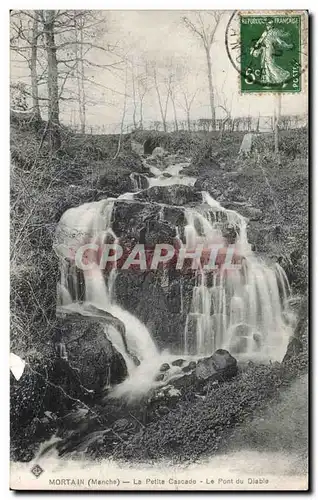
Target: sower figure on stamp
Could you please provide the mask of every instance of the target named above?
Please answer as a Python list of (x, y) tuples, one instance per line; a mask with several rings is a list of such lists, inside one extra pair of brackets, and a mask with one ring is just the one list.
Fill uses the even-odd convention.
[(266, 85), (273, 85), (283, 84), (290, 76), (290, 72), (282, 68), (275, 63), (274, 58), (275, 53), (274, 51), (277, 46), (283, 49), (293, 49), (293, 44), (286, 43), (282, 38), (287, 36), (289, 34), (282, 30), (273, 28), (273, 20), (269, 20), (264, 31), (259, 39), (251, 49), (250, 52), (253, 57), (261, 57), (261, 82)]

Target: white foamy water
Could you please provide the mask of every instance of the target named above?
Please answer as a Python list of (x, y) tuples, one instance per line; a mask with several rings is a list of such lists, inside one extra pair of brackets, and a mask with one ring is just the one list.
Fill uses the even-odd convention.
[[(156, 186), (162, 186), (181, 185), (194, 186), (196, 179), (196, 177), (182, 175), (181, 173), (184, 168), (190, 164), (190, 162), (183, 162), (175, 164), (169, 166), (163, 170), (151, 165), (148, 166), (150, 171), (156, 177), (149, 177), (148, 179), (149, 187)], [(168, 173), (168, 176), (164, 175)]]
[(155, 178), (150, 178), (148, 179), (149, 183), (149, 187), (156, 186), (162, 186), (181, 185), (194, 186), (196, 179), (195, 177), (186, 176), (182, 177), (176, 176), (167, 177), (163, 175), (161, 175)]
[[(188, 313), (184, 330), (182, 355), (199, 356), (212, 354), (217, 348), (225, 348), (240, 359), (281, 360), (285, 352), (293, 321), (285, 322), (286, 318), (292, 318), (288, 309), (289, 285), (283, 269), (277, 264), (271, 267), (255, 256), (247, 239), (247, 220), (233, 210), (226, 210), (207, 192), (202, 192), (202, 204), (196, 208), (184, 207), (186, 222), (184, 232), (187, 249), (195, 248), (200, 243), (206, 249), (219, 243), (227, 252), (229, 243), (222, 233), (222, 226), (233, 229), (235, 236), (234, 253), (239, 259), (239, 265), (229, 270), (221, 268), (210, 276), (203, 268), (198, 269), (190, 309)], [(151, 333), (139, 319), (115, 303), (112, 292), (117, 275), (116, 268), (107, 274), (100, 270), (97, 260), (92, 270), (84, 271), (85, 295), (81, 297), (77, 270), (67, 262), (70, 248), (77, 248), (82, 244), (88, 242), (101, 246), (105, 241), (118, 242), (112, 227), (112, 218), (114, 199), (110, 198), (68, 210), (62, 217), (57, 231), (58, 243), (55, 248), (60, 258), (59, 306), (69, 307), (75, 302), (81, 314), (85, 314), (85, 302), (90, 303), (120, 319), (125, 324), (128, 354), (121, 335), (115, 328), (105, 328), (105, 333), (125, 359), (129, 373), (129, 379), (118, 392), (145, 392), (150, 388), (161, 364), (167, 360), (168, 353), (163, 355), (158, 352)], [(174, 177), (162, 179), (162, 171), (152, 168), (157, 178), (149, 178), (148, 182), (183, 183), (182, 169), (190, 163), (180, 163), (166, 167), (165, 172)], [(135, 366), (129, 353), (136, 355), (141, 362), (141, 366)], [(122, 194), (118, 199), (132, 199), (133, 193)], [(177, 227), (176, 232), (180, 235), (182, 228)]]
[[(71, 278), (74, 290), (78, 290), (78, 279), (76, 274), (67, 275), (65, 268), (65, 262), (62, 258), (60, 265), (61, 269), (61, 281), (58, 288), (61, 293), (59, 299), (60, 312), (77, 312), (85, 316), (93, 315), (86, 306), (90, 304), (111, 314), (119, 319), (124, 323), (126, 332), (126, 339), (129, 351), (137, 356), (140, 361), (155, 357), (158, 353), (149, 331), (136, 317), (113, 302), (112, 297), (112, 292), (117, 273), (114, 268), (106, 277), (97, 262), (93, 263), (88, 271), (83, 271), (85, 283), (85, 301), (80, 303), (75, 300), (75, 307), (72, 302), (69, 279)], [(111, 227), (111, 221), (113, 206), (113, 199), (91, 203), (68, 211), (63, 215), (60, 224), (60, 230), (73, 235), (77, 238), (79, 233), (83, 241), (87, 240), (99, 247), (103, 246), (106, 236), (111, 236), (116, 244), (117, 238)], [(126, 350), (120, 333), (113, 327), (106, 326), (105, 332), (113, 344), (124, 357), (129, 372), (133, 371), (134, 365)], [(60, 257), (65, 257), (59, 253), (60, 245), (55, 248)], [(91, 259), (98, 258), (92, 254)]]
[[(286, 275), (282, 268), (277, 264), (270, 267), (254, 255), (247, 239), (247, 226), (245, 218), (231, 210), (226, 210), (207, 193), (202, 192), (203, 200), (216, 214), (200, 213), (193, 209), (186, 209), (187, 224), (185, 228), (186, 245), (188, 249), (201, 244), (207, 249), (221, 243), (222, 248), (237, 257), (238, 262), (227, 269), (222, 267), (212, 275), (212, 284), (208, 285), (209, 271), (201, 267), (197, 270), (196, 285), (193, 290), (192, 302), (186, 323), (183, 342), (186, 353), (195, 351), (196, 354), (207, 355), (219, 348), (228, 349), (232, 354), (262, 360), (281, 360), (285, 354), (288, 340), (292, 332), (292, 326), (284, 320), (288, 309), (287, 298), (291, 292)], [(228, 227), (232, 227), (236, 234), (233, 250), (229, 250), (227, 239), (223, 237), (217, 214), (223, 214), (227, 221)]]

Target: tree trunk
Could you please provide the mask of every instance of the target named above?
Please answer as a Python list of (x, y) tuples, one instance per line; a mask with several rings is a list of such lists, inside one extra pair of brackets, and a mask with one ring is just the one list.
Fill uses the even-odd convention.
[(191, 125), (190, 116), (190, 112), (191, 111), (187, 110), (187, 122), (188, 130), (190, 133), (191, 129)]
[(257, 119), (256, 128), (256, 132), (259, 133), (260, 125), (260, 114), (259, 114)]
[(282, 94), (278, 93), (277, 98), (277, 105), (275, 108), (274, 119), (275, 117), (274, 134), (274, 146), (275, 154), (279, 155), (279, 127), (280, 123), (281, 107), (281, 95)]
[(179, 130), (178, 126), (178, 122), (176, 109), (175, 102), (174, 98), (173, 98), (171, 94), (171, 100), (173, 108), (174, 118), (175, 127), (175, 131), (178, 131)]
[(48, 99), (49, 97), (48, 106), (48, 130), (50, 147), (53, 152), (59, 149), (61, 145), (59, 115), (59, 104), (58, 81), (58, 69), (55, 40), (54, 31), (54, 19), (55, 11), (47, 10), (44, 13), (44, 29), (46, 40), (46, 45), (48, 69)]
[(78, 29), (77, 20), (75, 20), (75, 41), (76, 39), (75, 46), (76, 70), (76, 80), (77, 84), (78, 100), (78, 110), (80, 123), (82, 129), (82, 116), (81, 95), (81, 84), (80, 80), (79, 59), (79, 40)]
[(139, 127), (142, 131), (143, 129), (143, 98), (140, 98), (139, 113), (140, 117), (139, 118)]
[(165, 115), (163, 108), (162, 102), (158, 85), (157, 78), (156, 70), (154, 70), (154, 77), (156, 92), (157, 94), (160, 111), (161, 116), (162, 120), (163, 128), (164, 132), (167, 132), (166, 118)]
[(80, 124), (80, 130), (82, 134), (85, 134), (86, 128), (86, 106), (85, 83), (85, 71), (83, 57), (83, 21), (80, 17), (79, 20), (75, 19), (75, 41), (76, 39), (75, 47), (76, 69), (76, 74), (78, 97), (78, 105)]
[(208, 47), (205, 47), (206, 56), (207, 62), (207, 72), (208, 76), (209, 92), (210, 106), (211, 112), (212, 126), (212, 130), (216, 130), (216, 116), (215, 109), (214, 96), (214, 92), (212, 80), (212, 71), (211, 62), (210, 51)]
[(85, 82), (85, 76), (84, 59), (83, 49), (84, 45), (83, 24), (83, 20), (81, 20), (80, 39), (80, 55), (81, 77), (81, 95), (82, 99), (81, 102), (82, 110), (82, 114), (81, 131), (84, 135), (86, 128), (86, 103)]
[(132, 81), (133, 99), (133, 117), (132, 115), (134, 128), (135, 130), (139, 127), (137, 125), (136, 110), (137, 106), (136, 99), (136, 93), (135, 82), (135, 78), (134, 65), (132, 68)]
[(121, 122), (120, 129), (120, 133), (118, 142), (117, 149), (115, 156), (114, 155), (113, 160), (115, 160), (118, 156), (120, 152), (121, 148), (123, 135), (124, 131), (124, 124), (126, 115), (127, 101), (127, 68), (126, 66), (125, 77), (125, 94), (123, 108)]
[(35, 10), (35, 17), (33, 22), (32, 33), (31, 59), (30, 62), (31, 79), (32, 97), (33, 111), (36, 119), (40, 121), (41, 120), (41, 116), (39, 104), (38, 84), (37, 75), (37, 55), (38, 33), (38, 18)]

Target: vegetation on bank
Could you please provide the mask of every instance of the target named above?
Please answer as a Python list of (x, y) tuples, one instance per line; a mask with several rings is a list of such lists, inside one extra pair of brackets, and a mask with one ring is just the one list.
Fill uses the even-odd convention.
[[(69, 208), (104, 197), (120, 195), (120, 182), (129, 182), (129, 175), (134, 169), (134, 164), (141, 161), (131, 152), (129, 139), (123, 140), (121, 154), (114, 160), (118, 144), (118, 136), (96, 136), (75, 134), (66, 129), (62, 129), (62, 142), (60, 150), (52, 154), (49, 147), (44, 124), (41, 128), (13, 123), (11, 129), (11, 229), (11, 344), (13, 352), (28, 359), (29, 354), (41, 356), (47, 350), (55, 323), (56, 286), (57, 278), (57, 259), (52, 248), (56, 226), (63, 213)], [(109, 172), (110, 181), (105, 187), (100, 181)]]
[(225, 449), (228, 445), (234, 431), (244, 423), (252, 420), (256, 410), (260, 411), (280, 400), (283, 390), (289, 386), (291, 380), (284, 377), (284, 368), (278, 363), (274, 365), (256, 365), (250, 362), (239, 374), (231, 380), (216, 385), (212, 384), (208, 385), (204, 396), (198, 395), (194, 391), (188, 390), (185, 398), (158, 420), (142, 428), (123, 444), (119, 444), (115, 453), (115, 457), (128, 459), (155, 460), (166, 457), (184, 461), (197, 459), (203, 455), (212, 455)]

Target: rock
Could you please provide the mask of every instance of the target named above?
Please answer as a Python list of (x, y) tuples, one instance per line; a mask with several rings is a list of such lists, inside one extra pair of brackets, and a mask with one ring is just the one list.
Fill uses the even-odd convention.
[(197, 364), (195, 361), (190, 361), (188, 365), (182, 368), (182, 371), (186, 373), (189, 372), (190, 372), (196, 368)]
[(187, 373), (182, 376), (171, 381), (170, 383), (174, 388), (179, 390), (184, 391), (191, 389), (196, 385), (197, 380), (195, 372), (193, 371), (194, 372)]
[[(103, 318), (89, 317), (69, 314), (64, 318), (59, 318), (55, 333), (55, 340), (58, 341), (62, 340), (65, 345), (70, 366), (77, 371), (81, 383), (86, 389), (90, 389), (99, 392), (105, 387), (122, 382), (128, 375), (126, 364), (123, 357), (113, 346), (105, 334), (105, 325), (107, 325), (107, 319)], [(108, 324), (112, 325), (113, 320), (111, 319)]]
[(181, 209), (169, 210), (164, 210), (164, 219), (160, 219), (160, 215), (162, 208), (159, 204), (149, 202), (145, 200), (138, 200), (143, 197), (142, 193), (150, 190), (146, 190), (135, 194), (134, 197), (138, 197), (138, 199), (128, 200), (121, 199), (115, 201), (112, 216), (112, 229), (120, 240), (120, 244), (128, 249), (138, 243), (144, 244), (151, 247), (158, 243), (167, 243), (173, 245), (176, 232), (174, 221), (184, 221), (184, 215)]
[(255, 136), (255, 134), (251, 133), (246, 133), (243, 138), (239, 152), (239, 155), (249, 155), (251, 152), (253, 143), (253, 139)]
[(167, 406), (159, 406), (158, 410), (157, 410), (159, 414), (163, 416), (164, 415), (168, 414), (170, 410), (169, 409)]
[(163, 363), (160, 367), (160, 372), (165, 372), (170, 369), (170, 365), (167, 363)]
[(163, 157), (166, 153), (164, 149), (161, 147), (159, 146), (155, 148), (152, 152), (152, 156), (155, 157)]
[(159, 137), (150, 137), (146, 139), (143, 145), (143, 148), (144, 154), (151, 155), (153, 152), (155, 148), (160, 147), (160, 141)]
[(254, 333), (253, 335), (253, 339), (255, 342), (255, 344), (258, 351), (261, 348), (262, 344), (262, 335), (259, 333)]
[(149, 186), (149, 182), (147, 176), (143, 174), (132, 172), (134, 173), (130, 174), (130, 178), (132, 182), (132, 187), (135, 191), (139, 191), (139, 190), (148, 188)]
[(299, 310), (298, 319), (294, 332), (289, 341), (285, 355), (282, 362), (283, 365), (294, 364), (294, 369), (296, 368), (304, 373), (308, 367), (308, 299), (306, 296), (302, 301), (301, 305)]
[(181, 359), (174, 360), (171, 364), (172, 366), (176, 366), (181, 367), (185, 362), (185, 360), (180, 358)]
[[(122, 338), (123, 343), (128, 355), (129, 355), (136, 366), (140, 366), (140, 360), (134, 354), (129, 351), (126, 336), (126, 331), (124, 323), (112, 314), (108, 312), (98, 308), (92, 304), (86, 303), (82, 304), (82, 308), (86, 312), (91, 314), (87, 316), (84, 316), (86, 320), (96, 322), (96, 320), (104, 322), (113, 326), (120, 334)], [(75, 311), (71, 313), (72, 317), (76, 317), (78, 320), (82, 320), (83, 316)], [(58, 311), (63, 311), (62, 306)], [(68, 313), (70, 312), (67, 308), (66, 311)]]
[(240, 323), (234, 328), (232, 332), (232, 337), (230, 345), (230, 351), (235, 354), (244, 353), (248, 352), (247, 351), (252, 338), (253, 340), (253, 349), (258, 350), (260, 349), (262, 342), (262, 335), (258, 332), (253, 332), (250, 326), (244, 323)]
[(182, 368), (182, 371), (185, 373), (191, 372), (193, 369), (194, 371), (197, 365), (196, 361), (190, 361), (190, 363)]
[(165, 391), (165, 395), (169, 397), (169, 399), (176, 398), (178, 398), (181, 394), (181, 392), (177, 389), (173, 387), (169, 386), (168, 385)]
[(195, 373), (197, 378), (200, 380), (225, 380), (230, 378), (237, 374), (237, 362), (235, 358), (226, 350), (222, 349), (218, 349), (212, 356), (205, 358), (199, 360), (197, 364)]
[(165, 374), (164, 373), (160, 373), (156, 375), (154, 381), (160, 382), (158, 381), (163, 381), (165, 377)]
[(104, 199), (108, 196), (117, 196), (123, 193), (131, 191), (131, 183), (130, 174), (133, 172), (144, 172), (144, 168), (140, 157), (135, 153), (131, 152), (128, 154), (120, 154), (117, 159), (107, 163), (104, 170), (102, 171), (96, 187), (100, 190), (104, 192)]
[(179, 184), (167, 186), (153, 186), (136, 194), (135, 198), (139, 200), (152, 201), (159, 203), (164, 203), (164, 204), (181, 206), (193, 203), (202, 203), (202, 196), (201, 192), (195, 190), (193, 187)]
[(122, 431), (127, 430), (127, 429), (130, 425), (130, 423), (128, 419), (123, 418), (121, 419), (116, 420), (113, 426), (113, 429), (117, 431)]

